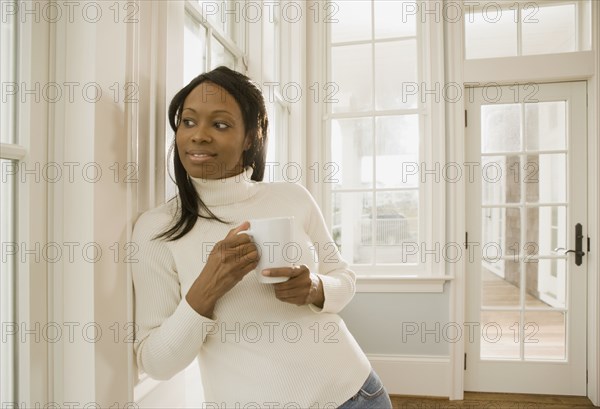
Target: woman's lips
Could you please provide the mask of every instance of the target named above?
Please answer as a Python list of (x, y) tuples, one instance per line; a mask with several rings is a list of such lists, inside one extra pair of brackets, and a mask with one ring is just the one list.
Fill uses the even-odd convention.
[(206, 153), (187, 153), (186, 155), (190, 162), (197, 164), (200, 164), (210, 160), (214, 158), (217, 155)]

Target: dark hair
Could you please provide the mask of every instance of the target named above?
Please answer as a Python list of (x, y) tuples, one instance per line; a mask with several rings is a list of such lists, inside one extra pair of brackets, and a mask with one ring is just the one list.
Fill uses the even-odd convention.
[[(243, 153), (243, 168), (250, 166), (253, 170), (251, 179), (255, 181), (262, 181), (265, 169), (268, 120), (264, 99), (261, 91), (253, 81), (248, 77), (224, 66), (220, 66), (209, 72), (204, 73), (196, 77), (173, 97), (168, 110), (168, 116), (170, 125), (175, 134), (181, 119), (181, 115), (185, 99), (197, 86), (204, 82), (209, 82), (221, 87), (233, 96), (240, 108), (243, 118), (245, 135), (250, 135), (252, 139), (251, 147)], [(201, 199), (196, 190), (180, 159), (175, 136), (169, 152), (173, 155), (173, 164), (175, 176), (175, 182), (177, 186), (181, 203), (181, 209), (178, 220), (168, 229), (155, 238), (165, 238), (169, 241), (177, 240), (189, 232), (200, 218), (226, 223), (214, 214)]]

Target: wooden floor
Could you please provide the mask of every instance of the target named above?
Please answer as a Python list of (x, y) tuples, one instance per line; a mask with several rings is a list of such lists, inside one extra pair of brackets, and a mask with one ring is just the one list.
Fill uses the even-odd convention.
[(392, 395), (390, 396), (394, 409), (495, 409), (550, 409), (593, 408), (598, 407), (593, 405), (589, 399), (585, 397), (555, 396), (542, 395), (487, 393), (465, 392), (464, 400), (460, 401), (450, 401), (446, 398), (427, 398)]

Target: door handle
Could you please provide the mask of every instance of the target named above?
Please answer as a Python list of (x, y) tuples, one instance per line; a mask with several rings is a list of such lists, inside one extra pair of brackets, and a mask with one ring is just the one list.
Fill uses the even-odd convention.
[[(575, 253), (575, 264), (579, 267), (582, 263), (582, 257), (586, 254), (582, 249), (583, 245), (582, 240), (583, 240), (582, 227), (581, 223), (577, 223), (575, 227), (576, 238), (575, 243), (575, 250), (568, 250), (563, 254), (567, 254), (571, 252)], [(555, 251), (561, 249), (561, 248), (555, 249)]]

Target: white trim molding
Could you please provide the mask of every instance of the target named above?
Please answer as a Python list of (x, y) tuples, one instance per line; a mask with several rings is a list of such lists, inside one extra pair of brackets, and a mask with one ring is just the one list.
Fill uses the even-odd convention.
[(367, 354), (368, 359), (382, 381), (388, 393), (394, 395), (428, 396), (443, 397), (449, 397), (450, 373), (450, 358), (446, 356), (389, 355), (383, 354)]
[(357, 277), (357, 292), (373, 292), (394, 293), (396, 292), (411, 293), (415, 292), (420, 293), (442, 293), (444, 290), (444, 285), (447, 281), (451, 281), (455, 278), (452, 276), (423, 276), (414, 275), (410, 276), (361, 276)]
[(595, 66), (593, 50), (569, 53), (483, 59), (465, 60), (464, 67), (465, 86), (484, 86), (489, 84), (526, 83), (530, 82), (537, 83), (559, 81), (570, 81), (593, 76)]
[[(444, 42), (445, 54), (445, 80), (447, 84), (460, 84), (463, 95), (465, 95), (464, 82), (464, 28), (463, 19), (457, 22), (446, 21)], [(450, 163), (465, 163), (465, 123), (464, 119), (465, 99), (461, 97), (459, 100), (446, 104), (446, 160)], [(449, 183), (447, 187), (446, 215), (447, 241), (459, 243), (465, 239), (466, 225), (466, 214), (465, 179), (461, 178), (457, 183)], [(449, 304), (449, 318), (450, 322), (464, 323), (465, 319), (465, 273), (466, 259), (462, 257), (454, 263), (447, 263), (447, 272), (456, 278), (450, 285)], [(450, 400), (462, 400), (464, 396), (464, 357), (465, 345), (461, 342), (450, 343), (449, 349), (450, 361), (449, 396)]]

